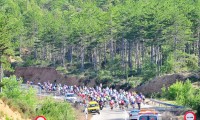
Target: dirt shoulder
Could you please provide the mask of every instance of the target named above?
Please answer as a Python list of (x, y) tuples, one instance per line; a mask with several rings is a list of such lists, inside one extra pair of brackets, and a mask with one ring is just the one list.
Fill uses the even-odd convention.
[(14, 111), (6, 104), (0, 99), (0, 109), (1, 107), (0, 112), (0, 120), (9, 120), (7, 119), (16, 120), (32, 120), (30, 119), (23, 119), (21, 115), (18, 111)]

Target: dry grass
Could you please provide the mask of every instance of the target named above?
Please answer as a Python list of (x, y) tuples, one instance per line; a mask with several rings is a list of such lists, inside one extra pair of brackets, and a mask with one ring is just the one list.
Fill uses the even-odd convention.
[[(0, 102), (0, 109), (1, 107), (0, 112), (0, 120), (12, 120), (10, 119), (15, 120), (25, 120), (23, 117), (22, 114), (23, 116), (24, 112), (23, 114), (19, 112), (17, 106), (14, 105), (14, 101), (13, 103), (10, 99), (4, 99), (6, 98), (2, 99), (7, 103), (4, 103), (1, 99)], [(31, 119), (26, 119), (26, 120), (30, 120)]]
[[(76, 117), (77, 115), (76, 120), (85, 120), (85, 113), (83, 112), (84, 108), (84, 107), (79, 104), (74, 104), (73, 106), (77, 114)], [(88, 114), (88, 120), (90, 120), (92, 116), (91, 114)]]
[(200, 82), (194, 82), (193, 85), (194, 88), (199, 89), (200, 87)]
[(31, 109), (28, 105), (24, 104), (20, 101), (12, 100), (14, 99), (9, 99), (5, 97), (2, 97), (1, 99), (5, 105), (8, 105), (10, 109), (14, 112), (19, 112), (23, 119), (24, 118), (30, 118), (31, 116), (31, 118), (35, 116), (35, 114), (33, 110), (34, 109)]
[(0, 111), (0, 118), (2, 118), (5, 114), (2, 112), (4, 111)]
[(165, 120), (169, 120), (173, 117), (175, 116), (169, 112), (165, 112), (163, 113), (162, 114), (162, 119)]

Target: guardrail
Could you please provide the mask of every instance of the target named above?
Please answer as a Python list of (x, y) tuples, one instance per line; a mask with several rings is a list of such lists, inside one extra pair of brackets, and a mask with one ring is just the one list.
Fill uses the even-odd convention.
[(182, 109), (187, 108), (185, 106), (181, 106), (168, 103), (160, 101), (154, 99), (150, 99), (150, 101), (157, 103), (161, 105), (164, 105), (170, 107), (178, 108)]

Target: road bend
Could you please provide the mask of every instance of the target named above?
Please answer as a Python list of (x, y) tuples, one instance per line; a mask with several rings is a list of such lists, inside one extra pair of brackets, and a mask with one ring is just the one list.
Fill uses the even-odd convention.
[[(123, 110), (118, 109), (120, 108), (115, 108), (112, 110), (111, 111), (110, 107), (106, 106), (108, 107), (104, 107), (103, 110), (100, 111), (100, 114), (96, 113), (91, 114), (93, 115), (91, 120), (129, 120), (129, 112), (133, 109), (131, 108)], [(150, 105), (146, 105), (142, 104), (142, 108), (148, 108), (152, 107)]]

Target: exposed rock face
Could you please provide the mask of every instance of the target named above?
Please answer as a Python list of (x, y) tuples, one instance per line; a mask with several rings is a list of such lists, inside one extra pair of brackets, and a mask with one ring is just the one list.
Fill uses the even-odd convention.
[[(95, 85), (95, 80), (81, 79), (80, 79), (76, 77), (69, 76), (65, 76), (56, 71), (56, 69), (55, 68), (41, 67), (17, 67), (14, 74), (18, 77), (22, 77), (24, 80), (25, 83), (27, 80), (32, 81), (36, 84), (39, 82), (43, 83), (44, 82), (48, 82), (48, 81), (52, 83), (56, 80), (57, 83), (60, 83), (70, 85), (83, 85), (84, 83), (88, 86), (94, 87)], [(200, 73), (178, 73), (180, 74), (164, 75), (166, 76), (157, 77), (139, 86), (138, 86), (134, 89), (130, 89), (130, 91), (136, 91), (141, 92), (145, 94), (149, 94), (157, 92), (161, 92), (161, 88), (164, 86), (168, 87), (177, 81), (184, 81), (187, 79), (189, 79), (195, 81), (200, 81)]]
[(48, 82), (48, 81), (52, 83), (56, 80), (57, 83), (60, 83), (70, 85), (79, 85), (79, 80), (75, 77), (68, 77), (61, 74), (54, 69), (56, 68), (42, 67), (20, 67), (16, 68), (16, 69), (14, 74), (18, 77), (22, 77), (23, 78), (25, 83), (27, 82), (25, 81), (31, 81), (35, 84), (37, 84), (39, 82), (43, 83), (44, 82)]
[(145, 94), (149, 94), (159, 92), (161, 92), (161, 88), (164, 86), (168, 87), (177, 81), (184, 81), (188, 79), (193, 79), (191, 80), (196, 81), (200, 80), (200, 74), (194, 73), (180, 73), (181, 74), (164, 75), (166, 76), (156, 77), (156, 78), (145, 83), (141, 85), (136, 87), (135, 90), (139, 92), (141, 92)]

